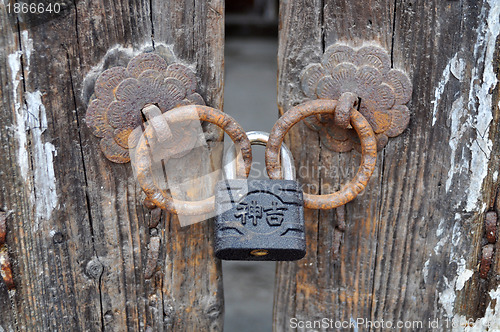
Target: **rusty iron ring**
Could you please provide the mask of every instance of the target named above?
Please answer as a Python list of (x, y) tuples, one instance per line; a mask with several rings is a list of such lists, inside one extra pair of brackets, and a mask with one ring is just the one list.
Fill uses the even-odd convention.
[[(201, 215), (213, 211), (214, 207), (214, 195), (201, 201), (190, 201), (176, 200), (167, 191), (159, 189), (156, 185), (153, 179), (153, 173), (149, 147), (147, 140), (154, 135), (150, 125), (137, 145), (135, 159), (135, 167), (138, 180), (149, 201), (153, 202), (157, 207), (167, 210), (172, 213), (184, 215)], [(243, 161), (243, 165), (239, 165), (237, 169), (237, 175), (247, 177), (251, 169), (252, 155), (251, 144), (243, 128), (229, 115), (213, 108), (207, 106), (193, 105), (188, 105), (175, 108), (161, 115), (169, 124), (173, 124), (177, 122), (196, 120), (205, 121), (216, 125), (227, 133), (228, 135), (241, 150)]]
[[(350, 116), (350, 123), (359, 135), (362, 151), (361, 164), (355, 177), (338, 191), (334, 193), (325, 195), (315, 195), (304, 193), (304, 207), (312, 209), (332, 209), (343, 205), (354, 199), (366, 186), (375, 168), (377, 153), (376, 139), (373, 131), (367, 120), (356, 110), (352, 108)], [(284, 137), (291, 127), (305, 118), (312, 115), (334, 113), (339, 103), (335, 100), (312, 100), (299, 105), (292, 108), (281, 117), (272, 128), (265, 152), (267, 173), (270, 179), (280, 179), (280, 172), (279, 153)]]

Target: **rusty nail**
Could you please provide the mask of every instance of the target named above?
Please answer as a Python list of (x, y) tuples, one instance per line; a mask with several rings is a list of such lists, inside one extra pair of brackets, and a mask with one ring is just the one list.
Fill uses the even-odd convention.
[(12, 271), (7, 248), (5, 245), (7, 229), (6, 227), (7, 213), (3, 211), (0, 211), (0, 274), (6, 285), (8, 290), (11, 290), (15, 288), (15, 285), (13, 279)]
[(486, 213), (485, 220), (485, 236), (489, 243), (495, 243), (497, 239), (496, 231), (497, 229), (497, 213), (493, 211), (490, 211)]
[(149, 223), (149, 227), (152, 228), (156, 228), (160, 222), (161, 220), (161, 211), (163, 211), (159, 208), (154, 208), (156, 209), (151, 210), (151, 214)]
[(488, 275), (489, 271), (491, 267), (493, 254), (494, 252), (494, 245), (492, 244), (486, 244), (482, 249), (482, 256), (480, 264), (480, 277), (484, 279), (486, 279)]
[(148, 253), (144, 275), (145, 275), (145, 279), (149, 279), (153, 276), (156, 271), (157, 263), (159, 255), (160, 243), (160, 238), (156, 236), (150, 238)]
[(15, 284), (14, 283), (13, 278), (10, 261), (8, 256), (8, 252), (6, 246), (2, 245), (4, 246), (0, 246), (0, 274), (2, 277), (6, 285), (8, 290), (11, 290), (15, 288)]
[(161, 116), (162, 114), (161, 110), (157, 106), (153, 104), (149, 104), (142, 109), (142, 112), (148, 121), (149, 124), (151, 124), (156, 134), (157, 138), (159, 142), (164, 142), (172, 138), (172, 133), (170, 128), (165, 118)]

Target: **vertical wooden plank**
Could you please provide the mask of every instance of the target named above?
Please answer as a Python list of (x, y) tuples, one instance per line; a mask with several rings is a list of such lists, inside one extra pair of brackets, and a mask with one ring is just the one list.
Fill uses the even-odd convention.
[[(223, 2), (138, 1), (134, 0), (115, 2), (81, 0), (67, 3), (63, 14), (45, 21), (24, 15), (11, 31), (1, 36), (0, 79), (2, 83), (2, 101), (6, 111), (2, 113), (2, 155), (7, 156), (0, 164), (0, 206), (11, 213), (8, 240), (17, 288), (13, 298), (14, 308), (2, 315), (1, 326), (6, 330), (13, 325), (11, 316), (18, 320), (14, 329), (32, 331), (75, 331), (214, 330), (220, 330), (222, 325), (222, 299), (220, 269), (211, 252), (211, 231), (208, 222), (181, 230), (176, 221), (163, 220), (158, 229), (162, 240), (161, 265), (153, 280), (145, 281), (144, 274), (150, 231), (148, 227), (149, 213), (142, 205), (143, 195), (133, 176), (130, 165), (119, 165), (109, 162), (100, 152), (98, 139), (92, 136), (84, 122), (88, 99), (92, 91), (88, 79), (109, 66), (124, 65), (136, 53), (155, 44), (182, 43), (174, 49), (179, 60), (195, 66), (204, 83), (199, 91), (211, 106), (222, 107)], [(2, 25), (9, 23), (5, 6), (1, 4)], [(2, 298), (2, 308), (11, 300)], [(184, 277), (192, 281), (183, 283)]]
[[(301, 96), (297, 90), (298, 78), (302, 69), (299, 64), (320, 59), (322, 52), (322, 1), (280, 1), (280, 22), (278, 54), (278, 105), (280, 114), (301, 101)], [(274, 314), (274, 330), (281, 331), (287, 330), (289, 326), (289, 319), (318, 311), (310, 307), (314, 301), (308, 301), (316, 292), (316, 287), (305, 281), (309, 278), (316, 279), (317, 270), (312, 262), (316, 261), (317, 242), (310, 240), (317, 236), (319, 215), (317, 211), (305, 209), (307, 253), (305, 258), (297, 262), (277, 264), (277, 277), (275, 285)], [(304, 166), (315, 170), (320, 162), (317, 156), (319, 149), (319, 141), (317, 135), (306, 129), (305, 125), (299, 124), (292, 129), (286, 142), (292, 150), (298, 171)], [(308, 172), (304, 174), (297, 174), (303, 183), (317, 189), (320, 181)], [(307, 148), (300, 148), (301, 142), (307, 142)]]
[[(478, 278), (477, 264), (483, 239), (483, 214), (489, 209), (498, 208), (494, 203), (498, 186), (498, 79), (498, 55), (495, 49), (499, 32), (499, 4), (494, 1), (473, 2), (469, 1), (367, 1), (357, 2), (330, 0), (316, 2), (282, 1), (280, 8), (279, 86), (278, 103), (281, 114), (306, 98), (300, 90), (300, 72), (310, 63), (319, 61), (325, 48), (338, 41), (357, 47), (369, 42), (380, 45), (391, 52), (393, 67), (410, 72), (414, 88), (412, 100), (409, 105), (412, 115), (410, 126), (401, 136), (390, 140), (385, 149), (378, 154), (377, 168), (363, 195), (347, 205), (347, 226), (338, 256), (332, 256), (336, 221), (333, 211), (306, 211), (308, 255), (298, 263), (279, 263), (275, 307), (275, 331), (288, 330), (292, 317), (304, 322), (326, 317), (341, 322), (350, 322), (359, 318), (373, 321), (421, 321), (426, 328), (429, 320), (438, 318), (442, 329), (446, 330), (445, 318), (481, 318), (490, 311), (490, 320), (495, 297), (498, 281), (486, 283)], [(301, 123), (290, 132), (288, 139), (297, 163), (298, 175), (306, 190), (337, 188), (351, 178), (359, 163), (359, 154), (355, 152), (337, 154), (322, 146), (318, 136)]]
[[(327, 277), (322, 277), (330, 283), (338, 292), (333, 291), (331, 295), (336, 317), (341, 321), (351, 321), (351, 319), (371, 317), (373, 277), (376, 271), (375, 257), (378, 247), (377, 238), (380, 200), (381, 194), (380, 183), (384, 183), (382, 171), (385, 165), (384, 152), (378, 152), (376, 169), (367, 187), (361, 197), (346, 205), (346, 220), (347, 226), (337, 258), (330, 255), (321, 255), (324, 270), (333, 272)], [(390, 51), (392, 39), (394, 8), (394, 0), (370, 0), (361, 2), (337, 1), (326, 1), (323, 8), (324, 24), (323, 36), (325, 48), (336, 42), (343, 42), (355, 47), (360, 47), (369, 43), (378, 45)], [(341, 171), (333, 178), (328, 178), (321, 180), (334, 188), (340, 184), (346, 183), (353, 178), (360, 163), (360, 156), (356, 151), (341, 155), (323, 147), (320, 158), (326, 163), (327, 167), (333, 162)], [(323, 244), (320, 249), (322, 253), (329, 252), (333, 243), (330, 239), (334, 232), (331, 227), (322, 220), (318, 241)], [(322, 211), (323, 219), (327, 215)]]
[[(14, 131), (8, 128), (15, 128), (14, 120), (16, 95), (23, 89), (20, 85), (19, 76), (18, 58), (20, 55), (17, 51), (19, 46), (16, 32), (10, 24), (5, 8), (0, 3), (0, 29), (2, 33), (0, 40), (0, 101), (4, 106), (0, 114), (0, 147), (3, 157), (3, 167), (0, 168), (0, 182), (2, 187), (11, 189), (17, 186), (17, 181), (18, 172), (17, 170), (16, 147), (11, 138)], [(15, 312), (12, 308), (11, 299), (15, 291), (8, 291), (6, 285), (0, 278), (0, 326), (5, 331), (14, 331), (16, 328), (16, 323)], [(18, 198), (16, 194), (7, 190), (3, 189), (0, 192), (0, 209), (4, 211), (8, 210), (8, 206), (14, 202)], [(7, 249), (13, 242), (12, 229), (11, 224), (12, 218), (6, 217), (7, 229)], [(23, 207), (23, 203), (26, 199), (23, 192), (21, 190), (18, 206), (26, 212), (26, 207)], [(6, 174), (7, 167), (13, 171)]]
[[(498, 291), (497, 274), (491, 273), (489, 281), (479, 279), (478, 262), (484, 239), (484, 215), (489, 210), (498, 209), (495, 200), (498, 189), (499, 150), (498, 65), (498, 45), (500, 30), (500, 4), (496, 1), (427, 2), (423, 4), (407, 1), (397, 1), (393, 53), (394, 65), (412, 72), (414, 87), (412, 106), (414, 113), (408, 139), (404, 144), (411, 157), (395, 144), (386, 154), (384, 177), (389, 183), (385, 185), (381, 208), (381, 221), (393, 220), (398, 222), (381, 224), (379, 243), (385, 243), (385, 239), (401, 233), (406, 237), (397, 236), (391, 249), (385, 246), (379, 247), (379, 271), (376, 275), (374, 295), (387, 300), (374, 306), (374, 313), (379, 316), (386, 311), (392, 312), (393, 317), (439, 319), (443, 326), (445, 318), (469, 319), (498, 324), (498, 310), (495, 317), (486, 314), (488, 306), (492, 309), (495, 303), (490, 291)], [(408, 308), (414, 307), (415, 299), (423, 304), (410, 314)], [(393, 284), (399, 284), (405, 291), (395, 292)], [(400, 194), (393, 191), (398, 186), (404, 188)], [(396, 274), (383, 274), (390, 267)], [(389, 263), (381, 255), (394, 257)], [(399, 166), (403, 157), (405, 168)], [(476, 324), (475, 329), (485, 329)]]
[[(187, 330), (200, 331), (221, 331), (223, 326), (223, 300), (221, 266), (220, 261), (215, 258), (213, 251), (213, 225), (212, 220), (199, 223), (181, 228), (175, 215), (165, 225), (166, 264), (160, 286), (162, 291), (165, 331), (183, 331)], [(155, 43), (165, 43), (173, 45), (175, 54), (188, 64), (194, 65), (200, 79), (201, 93), (208, 105), (222, 110), (223, 97), (224, 35), (224, 0), (199, 1), (153, 1), (152, 15)], [(206, 133), (207, 140), (221, 141), (221, 132), (213, 126), (209, 126)], [(202, 154), (187, 157), (186, 164), (200, 163)], [(202, 169), (200, 174), (208, 174), (210, 165), (207, 165), (206, 173)], [(193, 188), (202, 191), (209, 191), (209, 188)], [(215, 146), (209, 142), (209, 146), (217, 150)], [(174, 24), (165, 24), (166, 20)]]

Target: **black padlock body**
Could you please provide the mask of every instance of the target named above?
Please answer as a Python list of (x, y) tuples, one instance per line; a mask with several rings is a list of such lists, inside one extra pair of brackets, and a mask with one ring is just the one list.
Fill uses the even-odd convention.
[[(218, 258), (226, 260), (274, 261), (293, 261), (305, 257), (306, 249), (303, 204), (303, 194), (298, 182), (291, 180), (256, 180), (236, 179), (219, 181), (216, 187), (215, 205), (217, 214), (215, 229), (215, 253)], [(255, 254), (259, 253), (268, 253), (261, 256)]]

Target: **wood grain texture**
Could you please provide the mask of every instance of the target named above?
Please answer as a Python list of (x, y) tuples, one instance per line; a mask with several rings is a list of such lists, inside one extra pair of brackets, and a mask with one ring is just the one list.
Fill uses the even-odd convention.
[(223, 318), (221, 269), (212, 252), (212, 232), (209, 222), (181, 229), (176, 218), (164, 216), (157, 230), (161, 240), (160, 263), (156, 275), (150, 280), (143, 279), (150, 231), (148, 227), (149, 211), (141, 205), (144, 195), (134, 179), (130, 165), (119, 165), (109, 162), (100, 151), (98, 141), (85, 125), (84, 118), (90, 93), (86, 78), (110, 66), (126, 64), (126, 59), (146, 47), (176, 43), (174, 50), (179, 60), (195, 67), (201, 79), (200, 92), (210, 106), (222, 108), (223, 76), (223, 2), (218, 0), (206, 1), (82, 1), (72, 1), (63, 14), (42, 23), (26, 16), (20, 19), (20, 24), (11, 25), (4, 4), (0, 4), (2, 31), (0, 38), (0, 80), (4, 110), (0, 114), (1, 161), (0, 166), (0, 207), (10, 213), (7, 241), (14, 267), (15, 292), (9, 296), (0, 288), (0, 326), (6, 331), (151, 331), (221, 330)]
[[(391, 139), (385, 149), (378, 154), (377, 168), (364, 193), (347, 205), (346, 228), (337, 259), (333, 247), (339, 232), (334, 211), (305, 211), (308, 251), (305, 259), (295, 263), (279, 263), (275, 297), (274, 326), (275, 331), (289, 330), (290, 319), (315, 320), (325, 317), (340, 321), (362, 318), (374, 321), (424, 321), (439, 318), (443, 325), (446, 318), (464, 317), (477, 319), (483, 317), (487, 308), (496, 306), (488, 292), (498, 288), (498, 272), (491, 273), (488, 280), (480, 280), (477, 265), (483, 241), (483, 218), (486, 211), (499, 208), (495, 201), (498, 189), (499, 149), (498, 68), (499, 4), (494, 1), (444, 1), (374, 0), (358, 1), (327, 0), (323, 1), (282, 1), (280, 6), (279, 79), (278, 105), (281, 113), (306, 99), (300, 89), (300, 72), (310, 63), (319, 61), (326, 47), (338, 41), (357, 47), (367, 43), (374, 43), (387, 49), (391, 55), (394, 68), (405, 70), (410, 74), (414, 89), (409, 107), (412, 113), (409, 127), (401, 136)], [(299, 178), (307, 191), (329, 193), (353, 177), (360, 160), (357, 152), (337, 154), (323, 147), (316, 133), (301, 123), (289, 133), (288, 143), (294, 153)]]
[[(0, 132), (0, 144), (3, 154), (3, 158), (1, 174), (2, 187), (7, 183), (16, 185), (16, 177), (17, 161), (13, 155), (14, 151), (14, 144), (10, 142), (12, 133), (5, 129), (14, 125), (13, 124), (14, 103), (13, 96), (20, 91), (21, 87), (12, 85), (11, 81), (12, 75), (10, 75), (11, 70), (8, 63), (8, 54), (15, 54), (18, 47), (16, 37), (10, 25), (5, 10), (0, 10), (0, 30), (5, 31), (3, 38), (0, 38), (0, 96), (2, 105), (10, 105), (10, 108), (4, 107), (0, 115), (0, 119), (2, 126)], [(4, 282), (0, 280), (0, 318), (0, 325), (5, 331), (15, 330), (16, 326), (15, 310), (11, 307), (10, 295)], [(17, 196), (4, 190), (0, 190), (0, 201), (15, 200)], [(11, 243), (12, 235), (11, 230), (7, 229), (8, 235), (7, 239), (8, 241), (7, 246)], [(8, 167), (15, 171), (6, 174), (4, 169)], [(7, 224), (13, 219), (7, 217)], [(3, 205), (0, 209), (5, 210)]]

